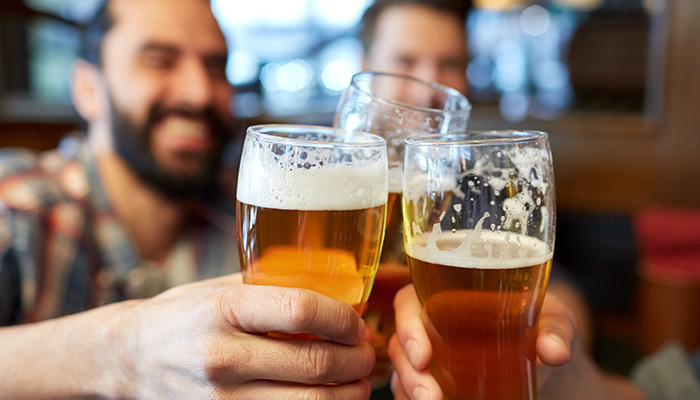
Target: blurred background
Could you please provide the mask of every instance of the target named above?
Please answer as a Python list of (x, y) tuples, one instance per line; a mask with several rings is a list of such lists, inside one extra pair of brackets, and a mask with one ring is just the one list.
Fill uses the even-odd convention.
[[(471, 88), (468, 95), (474, 106), (470, 123), (471, 129), (535, 129), (550, 132), (557, 180), (557, 255), (563, 268), (576, 278), (593, 307), (596, 333), (595, 353), (602, 366), (624, 374), (640, 354), (649, 351), (638, 328), (647, 311), (640, 308), (640, 273), (646, 263), (640, 239), (639, 218), (660, 209), (692, 211), (700, 206), (700, 112), (700, 54), (697, 41), (700, 37), (700, 0), (474, 0), (467, 26), (471, 58), (467, 72)], [(331, 124), (335, 106), (350, 77), (360, 69), (361, 46), (355, 35), (358, 21), (372, 0), (259, 0), (255, 1), (211, 0), (231, 48), (228, 77), (237, 90), (234, 113), (244, 126), (264, 122)], [(0, 147), (17, 145), (40, 149), (52, 148), (64, 133), (79, 126), (68, 95), (69, 71), (77, 50), (79, 25), (94, 13), (96, 0), (3, 0), (0, 4)], [(663, 227), (673, 231), (674, 225), (662, 217), (656, 221)], [(660, 234), (656, 227), (643, 234)]]
[[(507, 121), (521, 121), (529, 116), (552, 120), (570, 109), (593, 109), (615, 111), (643, 111), (644, 103), (650, 22), (659, 5), (651, 0), (563, 0), (541, 1), (515, 0), (478, 0), (467, 22), (471, 60), (468, 71), (471, 88), (470, 99), (477, 105), (495, 106)], [(234, 111), (240, 117), (292, 117), (308, 113), (332, 113), (341, 91), (360, 68), (361, 46), (356, 37), (357, 24), (371, 0), (340, 2), (329, 0), (262, 0), (253, 2), (212, 0), (213, 7), (231, 46), (228, 77), (237, 88), (239, 100)], [(78, 35), (77, 27), (93, 14), (98, 0), (5, 0), (2, 27), (3, 61), (1, 78), (4, 119), (60, 119), (69, 115), (61, 105), (69, 107), (68, 82), (71, 64), (76, 54)], [(32, 101), (42, 106), (42, 112), (33, 114)], [(47, 106), (56, 112), (46, 112)]]

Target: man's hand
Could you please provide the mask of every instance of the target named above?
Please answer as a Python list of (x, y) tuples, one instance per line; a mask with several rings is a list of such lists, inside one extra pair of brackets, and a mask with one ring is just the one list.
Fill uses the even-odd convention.
[[(369, 343), (362, 341), (366, 328), (358, 313), (349, 305), (308, 290), (242, 284), (239, 274), (176, 287), (151, 299), (117, 303), (76, 315), (36, 324), (0, 329), (0, 339), (10, 355), (39, 353), (42, 367), (32, 369), (28, 363), (14, 375), (20, 391), (11, 391), (17, 398), (27, 394), (31, 398), (87, 395), (133, 398), (340, 399), (367, 399), (371, 389), (365, 378), (371, 371), (375, 355)], [(271, 331), (283, 333), (304, 333), (321, 337), (327, 340), (304, 340), (276, 339), (265, 335)], [(43, 381), (41, 371), (53, 374), (54, 379)], [(0, 358), (12, 362), (13, 358), (4, 356)]]
[[(640, 400), (644, 397), (631, 382), (623, 378), (606, 374), (598, 368), (579, 342), (576, 333), (577, 325), (573, 314), (566, 305), (553, 295), (547, 294), (543, 303), (536, 346), (538, 361), (538, 384), (540, 400), (581, 399)], [(396, 400), (409, 399), (438, 400), (443, 398), (442, 392), (437, 382), (427, 369), (432, 353), (431, 345), (421, 318), (421, 306), (414, 289), (411, 284), (398, 291), (394, 301), (397, 331), (389, 342), (389, 353), (395, 368), (391, 386)]]

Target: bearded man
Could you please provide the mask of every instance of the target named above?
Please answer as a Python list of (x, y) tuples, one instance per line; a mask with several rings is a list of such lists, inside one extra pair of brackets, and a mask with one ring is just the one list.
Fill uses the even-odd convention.
[[(59, 150), (41, 154), (16, 150), (0, 150), (0, 397), (11, 399), (99, 398), (259, 398), (263, 399), (306, 398), (368, 399), (371, 387), (366, 379), (375, 360), (362, 317), (348, 304), (305, 289), (241, 284), (238, 261), (230, 204), (217, 196), (222, 152), (230, 135), (232, 89), (225, 77), (227, 47), (208, 0), (107, 0), (85, 32), (80, 60), (75, 65), (71, 87), (74, 106), (87, 125), (83, 139), (64, 142)], [(265, 332), (306, 333), (326, 339), (321, 341), (295, 341), (265, 336)]]
[(228, 52), (225, 40), (209, 9), (189, 0), (170, 7), (155, 0), (134, 6), (135, 0), (105, 2), (84, 32), (80, 53), (72, 74), (71, 93), (75, 109), (86, 123), (86, 134), (65, 139), (59, 149), (42, 154), (13, 149), (0, 153), (0, 253), (4, 272), (0, 284), (0, 326), (49, 319), (125, 299), (150, 297), (178, 284), (238, 271), (233, 220), (218, 184), (223, 150), (230, 138), (232, 122), (229, 109), (233, 91), (225, 73)]

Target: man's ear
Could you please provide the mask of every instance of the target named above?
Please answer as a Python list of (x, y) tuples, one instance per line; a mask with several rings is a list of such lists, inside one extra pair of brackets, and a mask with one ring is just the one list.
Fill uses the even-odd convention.
[(90, 63), (79, 58), (73, 65), (72, 72), (70, 89), (72, 101), (76, 110), (84, 120), (89, 123), (105, 118), (108, 108), (106, 103), (106, 99), (104, 83), (101, 73), (97, 67)]

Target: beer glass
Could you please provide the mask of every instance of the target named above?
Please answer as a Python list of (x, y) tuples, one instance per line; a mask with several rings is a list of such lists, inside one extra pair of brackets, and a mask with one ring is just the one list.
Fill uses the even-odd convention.
[(404, 138), (418, 134), (435, 134), (465, 131), (471, 107), (467, 99), (455, 89), (398, 74), (365, 71), (354, 75), (339, 103), (333, 126), (352, 131), (366, 131), (382, 136), (387, 140), (389, 163), (389, 194), (386, 236), (380, 264), (364, 318), (373, 331), (372, 343), (376, 353), (375, 367), (369, 379), (375, 389), (388, 383), (392, 370), (387, 351), (388, 340), (395, 330), (393, 310), (393, 299), (397, 290), (409, 282), (409, 273), (406, 261), (401, 230), (401, 173), (403, 160)]
[(328, 127), (293, 125), (257, 125), (248, 128), (241, 157), (237, 189), (237, 229), (240, 260), (244, 283), (305, 288), (348, 303), (361, 313), (370, 292), (378, 263), (384, 234), (387, 196), (387, 163), (385, 140), (375, 135), (358, 132), (351, 133)]
[(540, 132), (510, 131), (493, 131), (408, 138), (406, 142), (403, 184), (404, 239), (412, 281), (422, 305), (423, 317), (433, 349), (430, 370), (439, 383), (446, 399), (519, 399), (537, 399), (535, 344), (540, 311), (549, 277), (553, 253), (555, 211), (553, 170), (547, 134)]

